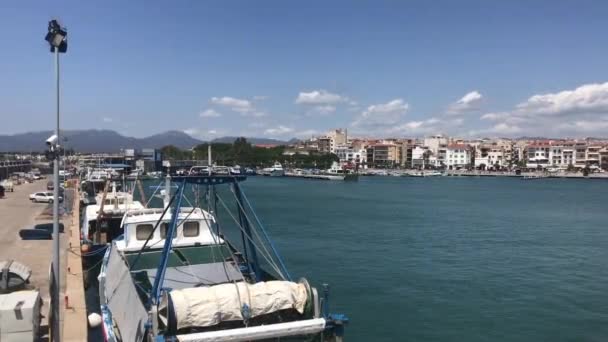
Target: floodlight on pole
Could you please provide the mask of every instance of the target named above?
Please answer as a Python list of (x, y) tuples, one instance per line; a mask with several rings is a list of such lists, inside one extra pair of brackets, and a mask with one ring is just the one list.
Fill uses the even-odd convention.
[(60, 283), (60, 249), (59, 226), (59, 162), (60, 156), (58, 143), (61, 141), (60, 136), (60, 92), (59, 53), (65, 53), (67, 50), (67, 30), (61, 26), (57, 20), (51, 20), (48, 25), (48, 31), (44, 39), (50, 44), (50, 51), (54, 53), (55, 65), (56, 87), (56, 119), (55, 138), (53, 142), (49, 147), (52, 152), (54, 173), (53, 190), (53, 232), (52, 236), (53, 242), (52, 277), (50, 280), (55, 286), (52, 286), (51, 301), (52, 322), (51, 329), (51, 341), (61, 341), (60, 312), (60, 297), (59, 293), (61, 288)]

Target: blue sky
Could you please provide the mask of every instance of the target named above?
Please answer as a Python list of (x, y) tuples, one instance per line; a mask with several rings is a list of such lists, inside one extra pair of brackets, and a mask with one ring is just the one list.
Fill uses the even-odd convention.
[(48, 19), (57, 17), (69, 28), (69, 52), (62, 57), (62, 126), (67, 129), (105, 128), (140, 137), (168, 130), (182, 130), (202, 139), (226, 135), (264, 136), (280, 138), (305, 137), (339, 127), (348, 128), (351, 134), (402, 137), (441, 133), (464, 136), (516, 136), (529, 134), (559, 136), (608, 136), (608, 5), (605, 1), (462, 1), (201, 1), (7, 2), (0, 2), (0, 28), (6, 41), (0, 57), (2, 134), (52, 129), (54, 117), (53, 61), (43, 39)]

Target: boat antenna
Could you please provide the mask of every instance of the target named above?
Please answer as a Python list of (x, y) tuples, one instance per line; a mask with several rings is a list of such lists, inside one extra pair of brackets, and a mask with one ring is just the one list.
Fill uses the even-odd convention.
[(171, 179), (169, 173), (168, 173), (165, 178), (165, 191), (163, 200), (163, 204), (166, 209), (170, 204), (171, 192)]

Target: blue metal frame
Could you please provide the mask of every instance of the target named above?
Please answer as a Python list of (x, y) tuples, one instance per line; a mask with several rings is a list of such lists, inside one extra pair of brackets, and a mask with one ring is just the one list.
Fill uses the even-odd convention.
[(173, 210), (170, 224), (165, 238), (165, 242), (153, 286), (151, 292), (151, 298), (154, 304), (158, 304), (160, 300), (162, 287), (167, 266), (168, 259), (177, 225), (180, 210), (185, 186), (186, 180), (182, 180), (182, 183), (178, 186), (177, 201)]
[(245, 216), (241, 189), (240, 188), (237, 182), (234, 183), (235, 196), (238, 202), (238, 206), (239, 220), (244, 230), (246, 235), (250, 237), (247, 240), (247, 245), (249, 245), (249, 253), (251, 260), (247, 259), (252, 271), (256, 283), (261, 275), (258, 268), (259, 264), (256, 248), (252, 240), (251, 227), (248, 220)]

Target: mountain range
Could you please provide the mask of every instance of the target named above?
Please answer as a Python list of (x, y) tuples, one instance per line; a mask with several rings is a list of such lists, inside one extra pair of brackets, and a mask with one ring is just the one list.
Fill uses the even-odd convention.
[[(169, 131), (142, 138), (128, 137), (111, 130), (70, 130), (62, 131), (62, 135), (66, 140), (64, 144), (68, 149), (73, 149), (78, 152), (87, 153), (115, 153), (123, 149), (161, 148), (168, 145), (172, 145), (182, 149), (188, 149), (205, 142), (180, 131)], [(37, 132), (30, 132), (11, 135), (0, 135), (0, 152), (41, 152), (46, 149), (45, 142), (53, 133), (52, 131), (41, 131)], [(253, 137), (246, 139), (253, 144), (285, 144), (288, 142), (279, 140)], [(237, 137), (222, 137), (210, 141), (220, 143), (232, 143)]]

